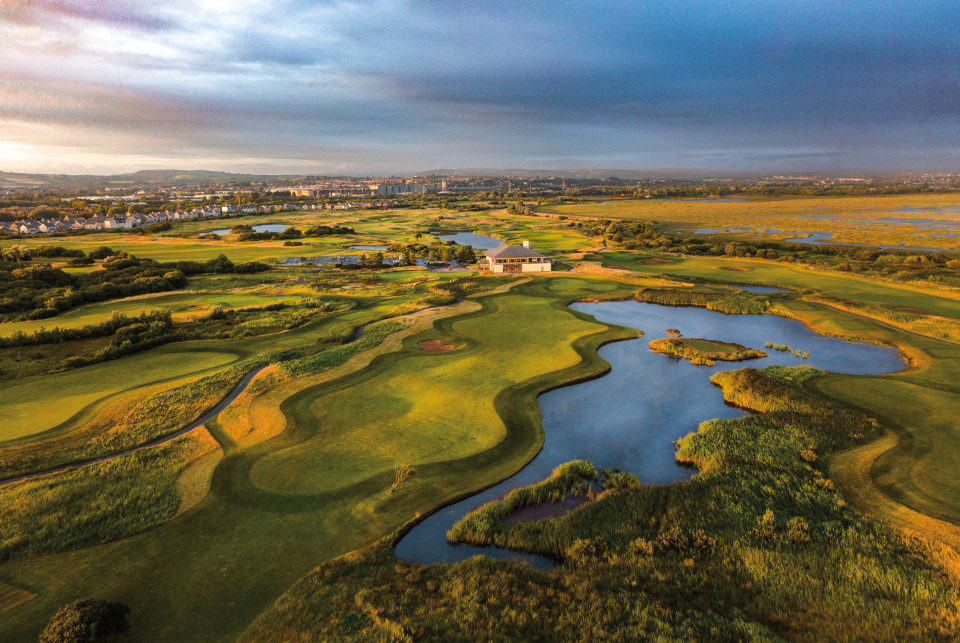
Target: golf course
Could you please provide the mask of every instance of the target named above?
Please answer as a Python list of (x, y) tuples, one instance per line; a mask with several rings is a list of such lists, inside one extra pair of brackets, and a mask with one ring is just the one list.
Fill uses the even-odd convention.
[[(785, 234), (687, 234), (688, 229), (758, 226), (786, 230), (783, 218), (805, 213), (803, 231), (825, 231), (821, 208), (841, 208), (848, 219), (879, 219), (872, 237), (834, 226), (836, 240), (887, 246), (889, 217), (907, 207), (944, 208), (952, 202), (943, 195), (719, 201), (570, 199), (517, 214), (499, 206), (470, 211), (444, 206), (345, 213), (301, 212), (235, 217), (236, 224), (349, 225), (355, 235), (303, 238), (302, 244), (199, 237), (224, 222), (190, 220), (158, 234), (109, 233), (0, 241), (38, 252), (4, 268), (22, 283), (0, 325), (0, 503), (0, 628), (6, 641), (35, 641), (58, 608), (89, 597), (128, 605), (131, 641), (434, 640), (455, 627), (466, 639), (615, 640), (735, 640), (899, 638), (954, 640), (960, 635), (960, 478), (960, 295), (952, 253), (915, 260), (913, 252), (820, 249), (786, 242)], [(472, 232), (532, 247), (555, 262), (551, 273), (492, 274), (471, 263), (457, 273), (402, 261), (458, 249), (436, 235)], [(614, 423), (614, 402), (624, 402), (619, 433), (590, 435), (603, 449), (570, 448), (555, 462), (549, 433), (567, 395), (585, 423)], [(605, 455), (626, 450), (626, 433), (653, 433), (642, 407), (656, 405), (678, 420), (675, 434), (623, 463)], [(397, 544), (429, 532), (446, 540), (427, 552), (465, 545), (497, 548), (494, 556), (407, 558)], [(285, 265), (284, 258), (364, 255), (359, 265)], [(82, 269), (37, 248), (52, 244), (90, 258)], [(356, 245), (388, 246), (400, 265), (380, 265)], [(658, 376), (701, 382), (695, 393), (661, 385)], [(943, 247), (937, 233), (927, 231), (905, 244)], [(645, 477), (643, 466), (655, 459), (668, 478)], [(534, 556), (536, 565), (506, 560), (512, 551)], [(612, 400), (588, 385), (617, 391)]]

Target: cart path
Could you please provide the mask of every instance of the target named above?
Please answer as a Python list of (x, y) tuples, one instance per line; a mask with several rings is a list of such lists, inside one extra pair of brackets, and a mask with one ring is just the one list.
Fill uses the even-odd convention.
[(125, 450), (116, 452), (96, 458), (19, 476), (0, 481), (0, 486), (17, 483), (22, 481), (62, 472), (69, 470), (83, 468), (164, 444), (182, 436), (214, 419), (244, 391), (250, 383), (267, 365), (257, 367), (246, 373), (236, 387), (216, 405), (195, 421), (174, 432)]
[[(214, 419), (243, 393), (255, 377), (269, 365), (262, 365), (248, 371), (234, 389), (229, 393), (215, 406), (195, 421), (174, 432), (130, 448), (95, 458), (18, 476), (0, 481), (0, 487), (44, 476), (87, 467), (164, 444), (184, 435), (195, 429), (200, 427)], [(375, 320), (357, 327), (352, 340), (341, 345), (353, 344), (361, 339), (367, 327), (385, 320)], [(426, 306), (401, 317), (407, 317), (443, 306)], [(460, 303), (463, 299), (457, 298), (453, 303)]]

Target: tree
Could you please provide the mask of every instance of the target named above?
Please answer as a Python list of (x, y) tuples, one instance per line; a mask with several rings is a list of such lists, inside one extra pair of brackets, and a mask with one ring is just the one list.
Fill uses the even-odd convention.
[(91, 599), (85, 599), (73, 602), (60, 609), (51, 619), (39, 638), (41, 643), (90, 643), (115, 639), (128, 631), (127, 616), (131, 609), (123, 603)]
[(456, 256), (457, 261), (462, 264), (469, 264), (474, 263), (477, 261), (475, 253), (472, 247), (468, 245), (464, 246), (460, 246), (457, 251)]
[(30, 260), (32, 256), (32, 251), (29, 247), (21, 245), (14, 245), (3, 250), (2, 257), (5, 261), (21, 264)]
[(383, 265), (383, 253), (378, 251), (372, 253), (369, 258), (369, 265), (373, 267), (378, 267)]

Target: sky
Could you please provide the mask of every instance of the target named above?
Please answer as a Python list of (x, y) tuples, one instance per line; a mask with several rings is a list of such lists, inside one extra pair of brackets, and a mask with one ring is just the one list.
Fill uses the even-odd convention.
[(767, 172), (812, 171), (960, 170), (960, 2), (931, 0), (855, 2), (780, 0), (670, 1), (395, 1), (307, 2), (296, 0), (0, 0), (0, 170), (99, 174), (161, 168), (226, 170), (257, 173), (390, 174), (445, 168), (690, 168)]

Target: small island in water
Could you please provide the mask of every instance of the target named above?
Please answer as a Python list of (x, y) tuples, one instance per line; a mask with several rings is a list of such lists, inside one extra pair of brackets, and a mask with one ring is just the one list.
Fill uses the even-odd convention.
[(767, 353), (760, 350), (748, 348), (740, 344), (700, 338), (684, 338), (674, 329), (668, 329), (669, 337), (651, 341), (648, 346), (652, 351), (689, 360), (696, 365), (713, 366), (716, 360), (727, 361), (739, 361), (766, 357)]

